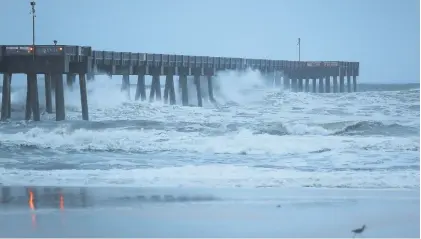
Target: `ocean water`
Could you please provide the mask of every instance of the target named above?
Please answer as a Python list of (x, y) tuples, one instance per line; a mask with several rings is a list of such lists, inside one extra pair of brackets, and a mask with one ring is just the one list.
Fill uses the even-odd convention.
[[(157, 102), (152, 103), (133, 101), (136, 86), (132, 85), (130, 98), (120, 90), (121, 79), (97, 76), (95, 82), (88, 82), (89, 122), (82, 121), (78, 86), (73, 90), (65, 89), (66, 116), (68, 120), (61, 122), (55, 122), (55, 114), (43, 114), (41, 122), (23, 121), (25, 94), (25, 87), (13, 87), (12, 100), (12, 120), (0, 123), (0, 185), (80, 186), (194, 188), (338, 188), (369, 189), (410, 189), (419, 190), (420, 148), (420, 111), (419, 84), (401, 85), (359, 85), (359, 92), (340, 94), (295, 93), (268, 86), (258, 72), (249, 72), (242, 74), (231, 72), (220, 74), (216, 79), (219, 90), (215, 94), (219, 105), (213, 105), (205, 100), (203, 108), (180, 106), (180, 97), (177, 90), (177, 105), (172, 106)], [(41, 112), (44, 111), (44, 99), (43, 82), (39, 81)], [(196, 104), (194, 88), (190, 86), (190, 104)]]

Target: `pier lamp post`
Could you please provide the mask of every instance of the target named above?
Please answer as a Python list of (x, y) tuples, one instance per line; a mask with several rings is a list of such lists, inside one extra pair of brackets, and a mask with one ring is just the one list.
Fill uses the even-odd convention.
[(56, 47), (57, 44), (57, 40), (54, 40), (53, 42)]
[(30, 3), (32, 10), (31, 8), (32, 22), (32, 50), (33, 60), (35, 60), (35, 19), (36, 15), (35, 14), (35, 5), (36, 5), (35, 1), (31, 1)]
[(300, 61), (300, 50), (301, 40), (302, 39), (298, 38), (298, 44), (297, 42), (298, 48), (298, 61)]

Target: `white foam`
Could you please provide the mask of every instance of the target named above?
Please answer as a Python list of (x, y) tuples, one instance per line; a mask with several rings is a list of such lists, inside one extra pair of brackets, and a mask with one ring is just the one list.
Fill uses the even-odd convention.
[(296, 135), (282, 136), (263, 134), (255, 134), (247, 128), (236, 132), (215, 136), (204, 135), (199, 132), (182, 132), (159, 130), (111, 129), (96, 130), (78, 129), (70, 131), (65, 127), (55, 128), (51, 130), (36, 127), (24, 132), (20, 132), (13, 134), (0, 134), (0, 143), (6, 145), (32, 145), (42, 148), (48, 148), (64, 150), (116, 150), (142, 152), (152, 152), (169, 151), (204, 153), (258, 154), (283, 155), (283, 154), (306, 153), (329, 148), (339, 153), (347, 149), (351, 150), (364, 149), (372, 147), (378, 150), (395, 150), (415, 148), (419, 146), (418, 137), (404, 139), (393, 137), (362, 137), (324, 136), (322, 141), (318, 135)]
[(307, 172), (292, 170), (273, 169), (244, 166), (213, 164), (197, 166), (189, 165), (174, 167), (139, 169), (124, 170), (120, 169), (104, 170), (56, 170), (52, 171), (0, 169), (0, 181), (7, 185), (46, 185), (57, 186), (61, 185), (72, 186), (90, 185), (95, 186), (131, 186), (154, 187), (241, 187), (247, 188), (262, 187), (319, 187), (386, 188), (419, 188), (419, 172), (404, 173), (374, 172), (361, 172), (356, 176), (349, 175), (345, 177), (343, 172)]
[(249, 104), (253, 102), (262, 100), (264, 96), (267, 92), (263, 91), (267, 89), (265, 82), (264, 84), (264, 79), (260, 72), (248, 69), (244, 72), (230, 71), (220, 72), (215, 79), (215, 83), (220, 86), (217, 96), (219, 96), (221, 100), (224, 100), (225, 102), (230, 101), (240, 104)]

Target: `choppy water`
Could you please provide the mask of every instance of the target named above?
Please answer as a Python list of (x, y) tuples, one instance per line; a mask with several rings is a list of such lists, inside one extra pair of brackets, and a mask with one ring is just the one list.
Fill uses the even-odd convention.
[[(12, 121), (0, 123), (0, 184), (11, 185), (23, 184), (44, 185), (104, 185), (166, 187), (276, 187), (419, 188), (419, 145), (420, 125), (419, 84), (387, 86), (375, 85), (359, 87), (360, 92), (345, 94), (326, 94), (294, 93), (266, 87), (258, 73), (250, 72), (243, 75), (227, 73), (218, 77), (220, 92), (216, 97), (220, 105), (214, 106), (205, 101), (203, 108), (165, 105), (161, 103), (136, 102), (126, 98), (126, 94), (120, 92), (119, 79), (110, 80), (105, 77), (99, 77), (88, 85), (90, 122), (81, 121), (79, 90), (66, 90), (67, 122), (54, 122), (55, 115), (43, 114), (41, 122), (23, 122), (25, 88), (15, 87), (12, 96)], [(43, 103), (43, 83), (39, 81), (40, 99)], [(190, 87), (190, 102), (195, 103), (194, 92)]]

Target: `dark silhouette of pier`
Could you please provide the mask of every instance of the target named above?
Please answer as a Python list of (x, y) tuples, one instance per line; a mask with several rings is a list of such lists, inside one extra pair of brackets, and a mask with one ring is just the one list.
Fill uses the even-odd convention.
[[(13, 74), (27, 74), (27, 95), (25, 119), (39, 121), (40, 115), (38, 94), (37, 75), (41, 74), (45, 75), (45, 87), (46, 113), (53, 113), (52, 104), (52, 91), (55, 91), (55, 112), (57, 121), (65, 120), (64, 84), (62, 75), (66, 75), (67, 85), (72, 86), (78, 74), (79, 80), (83, 120), (89, 120), (86, 81), (94, 79), (96, 73), (105, 73), (109, 75), (122, 75), (122, 86), (121, 90), (129, 92), (129, 76), (135, 74), (138, 78), (135, 96), (135, 100), (147, 100), (145, 81), (145, 75), (152, 75), (152, 82), (149, 97), (150, 101), (162, 99), (160, 77), (165, 74), (166, 78), (163, 96), (165, 103), (176, 104), (174, 84), (174, 76), (178, 76), (182, 105), (189, 105), (187, 81), (189, 76), (193, 76), (197, 97), (197, 105), (202, 107), (202, 101), (205, 96), (209, 101), (214, 102), (212, 78), (217, 72), (229, 70), (242, 71), (249, 69), (258, 70), (264, 76), (274, 82), (275, 86), (296, 92), (332, 93), (351, 92), (357, 91), (357, 76), (359, 76), (359, 62), (327, 61), (294, 61), (238, 58), (141, 53), (102, 51), (94, 51), (91, 47), (83, 46), (57, 45), (0, 45), (0, 73), (3, 73), (3, 85), (1, 113), (1, 120), (8, 120), (11, 116), (11, 82)], [(207, 92), (202, 92), (205, 87), (200, 86), (202, 76), (207, 78)]]

